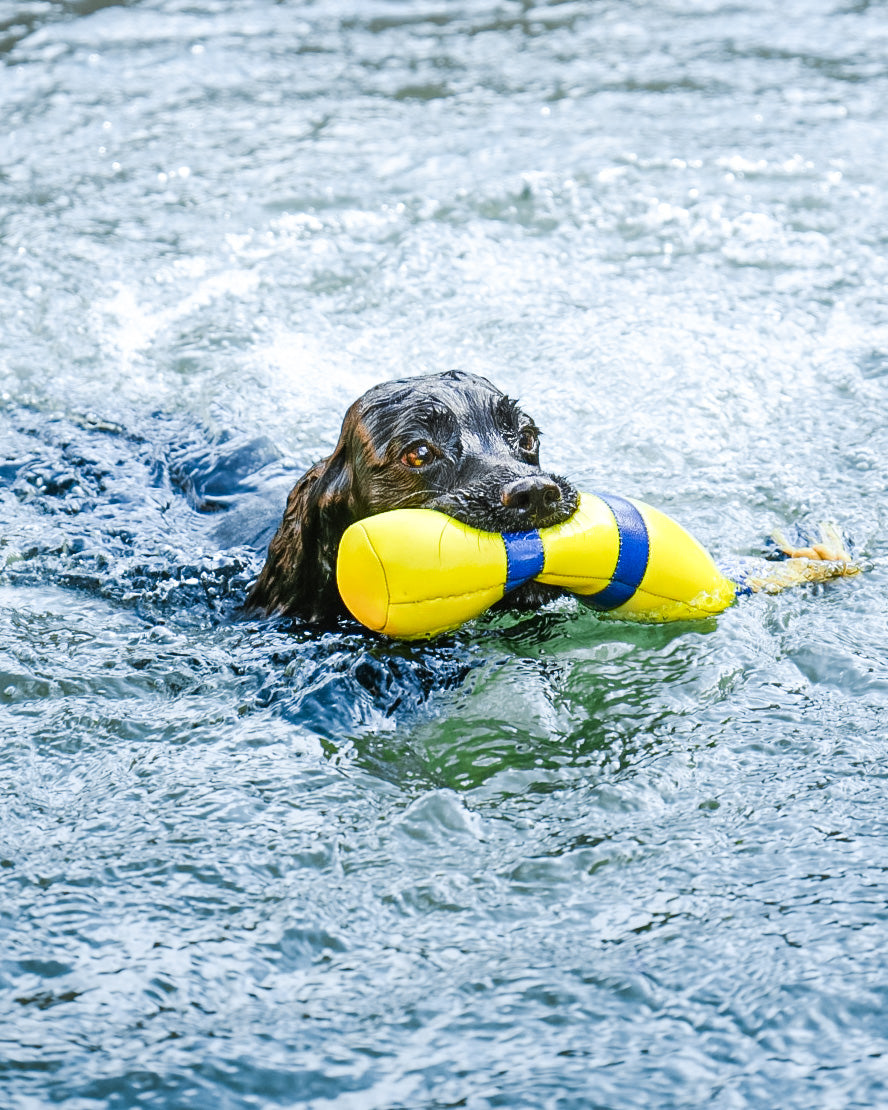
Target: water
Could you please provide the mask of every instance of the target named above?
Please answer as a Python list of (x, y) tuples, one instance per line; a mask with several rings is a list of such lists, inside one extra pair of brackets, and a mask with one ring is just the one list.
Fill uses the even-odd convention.
[[(888, 339), (884, 305), (888, 178), (884, 157), (888, 30), (882, 5), (851, 0), (515, 3), (510, 0), (292, 3), (160, 0), (127, 3), (0, 0), (0, 294), (4, 339), (0, 357), (0, 717), (2, 732), (0, 1103), (11, 1110), (124, 1108), (680, 1108), (872, 1108), (888, 1098), (886, 807)], [(377, 380), (454, 366), (480, 371), (523, 401), (545, 431), (544, 460), (583, 486), (640, 496), (673, 514), (720, 556), (754, 552), (772, 527), (836, 519), (870, 569), (861, 578), (743, 604), (701, 627), (642, 628), (601, 621), (566, 600), (535, 616), (487, 618), (434, 645), (388, 645), (351, 630), (325, 634), (235, 619), (292, 477), (330, 449), (347, 403)]]

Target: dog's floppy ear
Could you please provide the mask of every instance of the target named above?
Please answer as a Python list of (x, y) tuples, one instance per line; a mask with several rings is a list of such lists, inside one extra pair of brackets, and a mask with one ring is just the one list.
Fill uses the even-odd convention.
[(352, 471), (344, 445), (341, 441), (333, 455), (312, 467), (297, 483), (290, 493), (282, 522), (270, 544), (265, 565), (247, 599), (247, 608), (258, 608), (269, 614), (289, 615), (314, 622), (344, 612), (335, 583), (335, 568), (338, 545), (343, 532), (354, 520), (351, 508)]

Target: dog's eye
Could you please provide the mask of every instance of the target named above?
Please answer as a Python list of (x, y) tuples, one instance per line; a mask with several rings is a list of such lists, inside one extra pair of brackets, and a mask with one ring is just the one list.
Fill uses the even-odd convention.
[(401, 462), (408, 467), (416, 469), (423, 467), (433, 461), (436, 456), (432, 447), (426, 443), (419, 443), (408, 449), (401, 457)]
[(530, 427), (526, 427), (520, 431), (518, 438), (518, 446), (521, 451), (525, 453), (531, 454), (537, 451), (539, 444), (538, 434), (534, 428)]

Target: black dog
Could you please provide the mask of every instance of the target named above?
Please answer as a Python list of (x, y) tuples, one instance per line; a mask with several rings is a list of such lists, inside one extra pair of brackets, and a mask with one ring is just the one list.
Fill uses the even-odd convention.
[[(346, 613), (335, 584), (336, 554), (342, 534), (354, 521), (391, 509), (413, 507), (436, 509), (480, 530), (504, 532), (551, 526), (568, 518), (577, 507), (578, 493), (564, 478), (544, 472), (539, 465), (539, 430), (528, 415), (484, 378), (457, 370), (386, 383), (369, 390), (348, 409), (336, 448), (330, 457), (312, 467), (298, 482), (289, 495), (284, 518), (269, 547), (266, 563), (247, 600), (248, 607), (313, 621), (328, 621)], [(509, 594), (509, 605), (531, 609), (560, 591), (532, 582)]]

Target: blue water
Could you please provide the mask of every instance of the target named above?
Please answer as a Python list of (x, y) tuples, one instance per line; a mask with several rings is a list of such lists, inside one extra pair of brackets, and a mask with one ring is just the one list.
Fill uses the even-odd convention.
[[(0, 836), (0, 1106), (14, 1110), (205, 1110), (308, 1106), (311, 1110), (867, 1108), (888, 1103), (888, 728), (888, 326), (886, 316), (888, 33), (884, 5), (848, 0), (651, 0), (527, 3), (510, 0), (0, 1)], [(236, 618), (294, 476), (331, 449), (347, 404), (377, 380), (457, 366), (483, 373), (524, 403), (544, 430), (544, 462), (580, 485), (641, 497), (674, 515), (720, 557), (755, 553), (772, 528), (837, 521), (867, 569), (859, 578), (743, 602), (715, 622), (655, 628), (601, 621), (566, 599), (535, 615), (487, 617), (430, 645), (390, 645), (347, 627), (335, 633)]]

